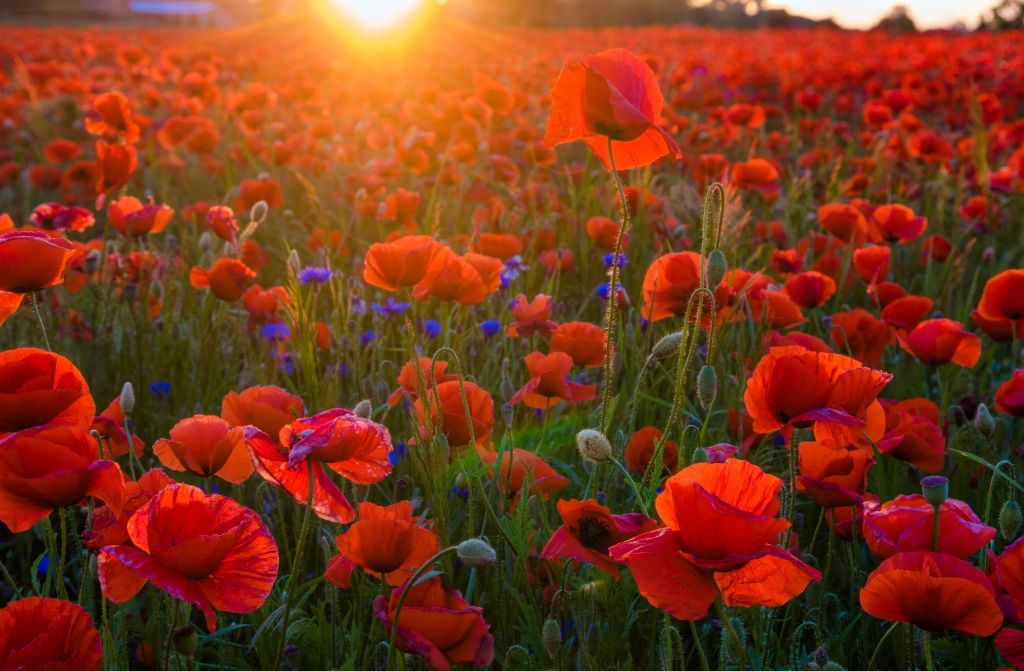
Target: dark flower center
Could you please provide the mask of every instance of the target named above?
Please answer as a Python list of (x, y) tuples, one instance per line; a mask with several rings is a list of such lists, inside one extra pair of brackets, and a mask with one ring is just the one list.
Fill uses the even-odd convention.
[(577, 536), (581, 544), (586, 548), (606, 552), (609, 545), (610, 529), (604, 520), (597, 518), (586, 517), (579, 519), (578, 526)]

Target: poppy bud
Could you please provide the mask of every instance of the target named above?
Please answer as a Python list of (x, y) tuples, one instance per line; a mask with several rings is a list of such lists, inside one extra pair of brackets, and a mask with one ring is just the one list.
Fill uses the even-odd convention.
[(990, 438), (994, 435), (996, 427), (995, 421), (985, 403), (980, 403), (977, 408), (974, 419), (974, 426), (983, 436)]
[(1008, 500), (1003, 505), (999, 513), (998, 522), (1001, 534), (1006, 542), (1009, 543), (1015, 540), (1019, 531), (1022, 520), (1022, 515), (1020, 506), (1013, 500)]
[(612, 448), (606, 436), (600, 431), (593, 429), (583, 429), (577, 433), (576, 440), (576, 446), (579, 453), (582, 458), (597, 464), (609, 462), (612, 458)]
[(704, 365), (698, 374), (696, 391), (698, 400), (704, 410), (708, 410), (714, 401), (717, 394), (717, 375), (712, 365)]
[(177, 652), (188, 659), (193, 658), (198, 648), (198, 637), (195, 628), (190, 625), (175, 629), (172, 635), (173, 644)]
[(135, 403), (135, 396), (132, 383), (129, 381), (123, 384), (120, 396), (120, 402), (121, 408), (125, 416), (130, 416), (133, 411)]
[(293, 270), (296, 275), (300, 272), (302, 266), (297, 250), (293, 249), (289, 252), (287, 262), (289, 267)]
[(818, 665), (822, 667), (829, 663), (829, 658), (827, 650), (824, 646), (820, 646), (815, 650), (814, 657), (814, 662)]
[(212, 249), (213, 239), (212, 235), (207, 231), (201, 234), (198, 241), (198, 246), (201, 253), (207, 253)]
[(704, 448), (699, 447), (694, 450), (691, 460), (691, 464), (700, 463), (709, 463), (709, 458), (707, 452)]
[(457, 555), (464, 565), (471, 567), (481, 567), (489, 565), (495, 562), (497, 558), (495, 550), (484, 540), (479, 538), (472, 538), (461, 542), (457, 545), (456, 550)]
[(456, 476), (454, 480), (454, 484), (457, 488), (461, 489), (467, 486), (467, 478), (464, 472), (459, 472)]
[(550, 659), (553, 660), (557, 659), (561, 646), (561, 633), (558, 621), (550, 617), (544, 621), (541, 638), (542, 644)]
[(263, 222), (269, 211), (269, 207), (266, 201), (260, 200), (255, 203), (250, 210), (250, 221), (259, 224)]
[(706, 275), (708, 286), (711, 290), (716, 289), (723, 279), (728, 269), (728, 265), (724, 253), (719, 249), (714, 249), (709, 255), (707, 259)]
[(926, 501), (934, 507), (939, 507), (948, 498), (949, 492), (949, 483), (948, 478), (941, 476), (927, 476), (921, 480), (922, 493)]
[(86, 269), (88, 273), (92, 273), (98, 270), (101, 258), (101, 253), (95, 249), (91, 249), (86, 256)]
[(509, 379), (506, 378), (501, 381), (500, 388), (501, 395), (506, 398), (510, 398), (515, 395), (516, 391), (515, 387)]
[(362, 399), (353, 409), (353, 411), (356, 416), (367, 419), (371, 417), (372, 413), (372, 405), (369, 399)]
[(652, 349), (652, 356), (656, 359), (665, 359), (675, 355), (680, 348), (684, 332), (680, 330), (665, 336), (659, 339)]
[(507, 427), (511, 428), (514, 418), (514, 406), (508, 403), (503, 403), (500, 409), (501, 415)]

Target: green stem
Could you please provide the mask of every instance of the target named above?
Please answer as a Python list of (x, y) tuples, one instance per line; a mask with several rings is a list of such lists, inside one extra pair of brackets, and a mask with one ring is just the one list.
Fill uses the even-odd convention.
[(294, 602), (295, 584), (302, 569), (302, 562), (304, 558), (304, 552), (310, 530), (312, 519), (315, 477), (312, 461), (307, 459), (306, 464), (309, 475), (309, 481), (307, 503), (304, 513), (298, 544), (295, 551), (294, 561), (287, 585), (286, 599), (282, 616), (282, 634), (272, 669), (280, 669), (286, 642), (291, 608)]
[(893, 622), (891, 626), (886, 631), (879, 640), (877, 644), (866, 668), (870, 670), (877, 668), (875, 664), (880, 653), (883, 644), (887, 639), (896, 629), (901, 623), (897, 622)]
[(410, 590), (417, 582), (420, 577), (441, 558), (447, 554), (454, 552), (458, 546), (452, 546), (443, 549), (431, 557), (418, 568), (404, 585), (400, 594), (390, 631), (388, 649), (385, 667), (386, 671), (391, 671), (392, 667), (392, 657), (397, 637), (402, 609), (405, 601)]
[(733, 639), (736, 645), (738, 654), (740, 655), (740, 671), (746, 668), (747, 660), (744, 644), (738, 633), (735, 629), (728, 615), (725, 610), (721, 595), (715, 599), (715, 607), (719, 617), (731, 638)]
[(13, 595), (13, 600), (18, 600), (20, 597), (20, 591), (17, 583), (9, 572), (1, 558), (0, 560), (0, 572), (6, 582), (10, 585)]
[(932, 552), (938, 552), (939, 544), (940, 518), (940, 512), (941, 506), (934, 506), (933, 517), (932, 539), (931, 548)]
[(609, 416), (608, 410), (611, 400), (612, 369), (615, 327), (617, 315), (617, 288), (620, 270), (619, 263), (624, 237), (630, 226), (629, 209), (622, 181), (615, 164), (612, 140), (609, 136), (607, 145), (611, 173), (618, 191), (622, 213), (622, 219), (618, 231), (609, 272), (609, 289), (606, 319), (606, 335), (602, 382), (603, 386), (599, 424), (603, 432), (607, 433)]
[(622, 472), (633, 493), (635, 498), (643, 513), (646, 517), (650, 517), (647, 505), (636, 484), (631, 475), (625, 467), (624, 465), (614, 458), (611, 458), (611, 462)]
[(701, 664), (702, 671), (710, 671), (710, 670), (707, 658), (702, 646), (699, 634), (697, 630), (695, 621), (690, 619), (689, 623), (691, 634), (694, 640), (695, 647), (696, 647)]
[(922, 630), (926, 671), (934, 671), (931, 646), (931, 636), (929, 631)]
[(38, 304), (38, 300), (36, 292), (31, 293), (34, 312), (43, 338), (43, 340), (47, 351), (52, 352), (52, 348), (48, 339), (46, 328)]

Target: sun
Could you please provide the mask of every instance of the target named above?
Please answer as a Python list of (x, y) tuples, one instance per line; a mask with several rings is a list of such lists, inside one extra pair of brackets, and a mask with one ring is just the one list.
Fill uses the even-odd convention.
[(355, 21), (367, 29), (374, 30), (379, 30), (398, 25), (404, 20), (408, 18), (420, 7), (422, 0), (331, 0), (332, 4), (349, 18)]

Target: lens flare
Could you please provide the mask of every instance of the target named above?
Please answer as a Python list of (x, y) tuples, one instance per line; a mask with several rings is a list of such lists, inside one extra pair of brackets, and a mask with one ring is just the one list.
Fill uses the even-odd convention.
[(333, 5), (339, 9), (343, 14), (369, 30), (380, 30), (396, 26), (412, 15), (421, 4), (421, 0), (332, 0)]

